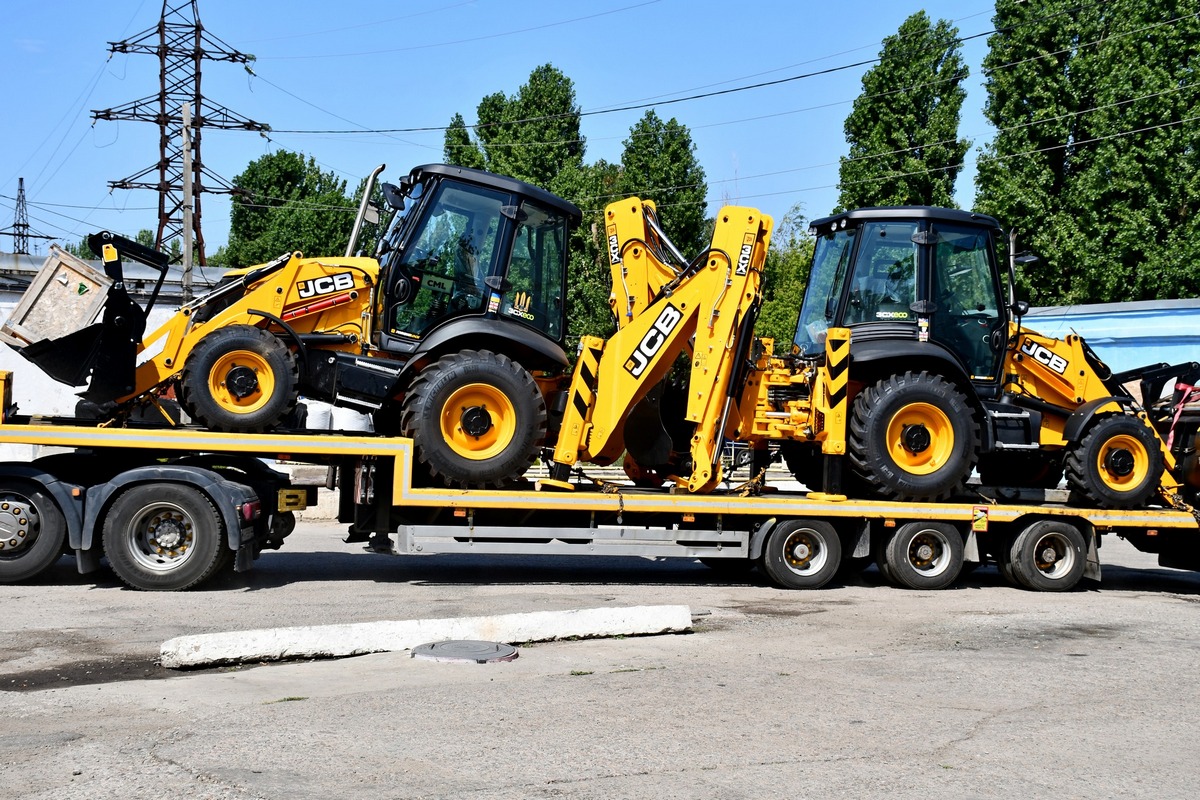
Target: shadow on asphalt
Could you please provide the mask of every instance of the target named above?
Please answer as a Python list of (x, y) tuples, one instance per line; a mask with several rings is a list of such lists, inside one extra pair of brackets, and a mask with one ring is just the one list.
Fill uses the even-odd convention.
[[(550, 584), (673, 586), (771, 586), (760, 571), (731, 566), (715, 569), (687, 559), (652, 560), (633, 557), (457, 555), (404, 556), (347, 552), (282, 552), (265, 552), (249, 573), (223, 573), (192, 592), (258, 591), (307, 582), (348, 582), (401, 583), (413, 585), (527, 585)], [(1200, 573), (1162, 568), (1136, 568), (1109, 564), (1102, 566), (1102, 582), (1083, 581), (1076, 591), (1129, 591), (1200, 596)], [(124, 584), (105, 565), (95, 573), (79, 576), (71, 559), (63, 558), (44, 574), (22, 585), (31, 586), (89, 585), (97, 589), (123, 588)], [(954, 587), (958, 590), (1010, 588), (994, 566), (982, 566), (961, 577)], [(838, 576), (829, 586), (884, 586), (888, 584), (873, 565), (861, 573)]]

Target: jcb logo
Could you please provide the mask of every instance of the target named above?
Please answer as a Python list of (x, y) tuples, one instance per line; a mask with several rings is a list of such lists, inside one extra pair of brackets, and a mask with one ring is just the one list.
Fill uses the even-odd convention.
[(512, 306), (509, 311), (509, 314), (515, 316), (531, 321), (535, 319), (535, 315), (530, 312), (531, 296), (528, 292), (518, 292), (513, 297)]
[(680, 311), (668, 302), (661, 312), (651, 328), (644, 336), (625, 364), (625, 368), (633, 377), (638, 378), (644, 373), (653, 358), (663, 346), (670, 335), (682, 319), (682, 315)]
[(753, 248), (751, 244), (747, 243), (742, 246), (736, 270), (736, 274), (740, 276), (746, 275), (751, 259)]
[(1064, 374), (1069, 365), (1066, 359), (1054, 353), (1047, 348), (1027, 338), (1021, 344), (1020, 351), (1058, 374)]
[(608, 226), (608, 242), (610, 261), (611, 264), (618, 264), (622, 262), (620, 251), (619, 241), (617, 235), (615, 226)]
[(297, 284), (298, 294), (302, 299), (354, 288), (354, 281), (352, 273), (344, 272), (307, 280)]

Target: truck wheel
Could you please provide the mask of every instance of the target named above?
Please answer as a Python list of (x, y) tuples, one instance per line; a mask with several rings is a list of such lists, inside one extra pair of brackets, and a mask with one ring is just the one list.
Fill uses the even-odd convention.
[(949, 586), (959, 577), (963, 563), (964, 547), (962, 534), (952, 525), (943, 523), (912, 522), (901, 526), (886, 545), (886, 558), (889, 577), (898, 585), (914, 589), (938, 590)]
[(102, 535), (105, 552), (113, 570), (121, 580), (132, 588), (150, 591), (175, 591), (190, 588), (209, 578), (227, 562), (231, 552), (225, 545), (224, 527), (216, 509), (208, 497), (196, 488), (180, 484), (142, 484), (126, 490), (119, 495), (107, 513)]
[(947, 498), (962, 488), (976, 461), (979, 445), (978, 429), (965, 397), (953, 384), (936, 375), (908, 372), (899, 376), (890, 376), (861, 391), (854, 401), (849, 427), (849, 454), (854, 473), (874, 494), (895, 499), (918, 501), (935, 501)]
[(1114, 415), (1100, 418), (1066, 457), (1066, 473), (1069, 487), (1089, 502), (1105, 508), (1130, 508), (1144, 505), (1157, 489), (1164, 467), (1159, 442), (1153, 431), (1133, 416)]
[(221, 431), (260, 432), (275, 427), (291, 413), (297, 402), (298, 369), (293, 355), (280, 339), (269, 332), (249, 325), (236, 325), (216, 330), (202, 338), (189, 355), (180, 380), (181, 399), (189, 415), (211, 430)]
[(829, 582), (836, 574), (841, 563), (842, 548), (840, 539), (835, 529), (829, 523), (813, 520), (788, 520), (778, 524), (767, 538), (761, 558), (763, 569), (777, 586), (790, 589), (817, 589)]
[(64, 516), (53, 500), (34, 482), (13, 479), (0, 482), (0, 583), (11, 583), (34, 578), (52, 566), (63, 553), (66, 536), (66, 524)]
[(1009, 558), (1010, 569), (1014, 578), (1023, 586), (1036, 591), (1066, 591), (1075, 587), (1082, 578), (1086, 564), (1087, 547), (1083, 534), (1074, 525), (1054, 520), (1043, 520), (1034, 523), (1021, 532), (1012, 543)]
[(449, 486), (472, 488), (500, 487), (521, 477), (532, 464), (547, 434), (547, 414), (545, 401), (535, 381), (525, 369), (505, 356), (486, 351), (464, 351), (447, 355), (423, 369), (406, 394), (400, 419), (402, 435), (413, 438), (419, 461), (424, 464), (431, 476)]

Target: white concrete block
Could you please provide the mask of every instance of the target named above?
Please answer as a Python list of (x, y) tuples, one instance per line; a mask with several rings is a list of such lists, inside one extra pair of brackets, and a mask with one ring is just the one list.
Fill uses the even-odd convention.
[(692, 619), (689, 606), (675, 605), (537, 612), (478, 617), (393, 621), (254, 630), (177, 637), (162, 644), (159, 655), (164, 668), (185, 668), (254, 661), (270, 661), (303, 658), (347, 656), (409, 649), (424, 643), (451, 640), (485, 640), (512, 644), (560, 639), (675, 633), (691, 630)]

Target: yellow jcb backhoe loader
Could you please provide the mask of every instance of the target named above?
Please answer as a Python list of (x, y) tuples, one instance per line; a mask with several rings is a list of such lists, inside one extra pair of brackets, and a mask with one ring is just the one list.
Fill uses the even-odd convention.
[[(961, 493), (976, 466), (988, 485), (1039, 488), (1057, 486), (1064, 474), (1076, 502), (1107, 507), (1136, 507), (1155, 502), (1188, 508), (1200, 484), (1195, 455), (1200, 410), (1191, 404), (1200, 364), (1155, 364), (1115, 376), (1077, 334), (1058, 340), (1024, 329), (1021, 318), (1029, 306), (1012, 298), (1014, 260), (1004, 270), (996, 259), (999, 223), (983, 214), (927, 207), (858, 209), (812, 223), (817, 248), (790, 353), (773, 355), (773, 343), (752, 336), (772, 221), (752, 208), (727, 207), (718, 214), (711, 246), (686, 264), (663, 234), (652, 203), (634, 198), (611, 204), (605, 212), (618, 332), (607, 340), (585, 338), (573, 378), (547, 487), (567, 488), (570, 469), (578, 462), (610, 463), (627, 450), (627, 469), (635, 479), (672, 479), (692, 493), (709, 491), (722, 479), (719, 451), (726, 440), (762, 447), (777, 442), (797, 479), (830, 495), (881, 496), (903, 500), (936, 501)], [(681, 353), (690, 361), (684, 379), (672, 381), (668, 372)], [(661, 423), (644, 420), (645, 415), (670, 409)], [(1159, 398), (1171, 378), (1177, 380), (1173, 394)]]

